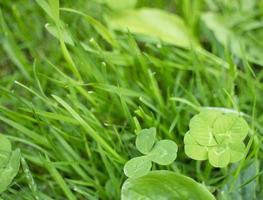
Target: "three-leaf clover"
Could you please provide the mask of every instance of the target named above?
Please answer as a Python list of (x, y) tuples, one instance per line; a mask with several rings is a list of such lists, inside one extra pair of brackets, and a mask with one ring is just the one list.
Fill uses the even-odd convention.
[(177, 152), (178, 148), (176, 143), (170, 140), (161, 140), (155, 143), (156, 132), (156, 128), (150, 128), (148, 129), (144, 129), (139, 132), (136, 139), (136, 148), (144, 155), (142, 156), (137, 157), (133, 158), (126, 163), (124, 167), (124, 174), (130, 178), (135, 178), (143, 176), (147, 174), (150, 170), (152, 166), (152, 162), (154, 162), (160, 165), (168, 165), (172, 163), (176, 158), (177, 156)]
[(20, 158), (21, 156), (19, 148), (13, 151), (12, 150), (11, 144), (10, 142), (4, 135), (0, 134), (0, 181), (0, 194), (7, 189), (10, 184), (17, 173), (19, 169), (20, 165)]
[(193, 159), (198, 160), (209, 160), (210, 164), (215, 167), (226, 167), (229, 163), (233, 163), (238, 161), (242, 159), (244, 155), (245, 149), (245, 145), (243, 142), (248, 133), (249, 127), (246, 121), (242, 117), (235, 113), (228, 113), (217, 110), (202, 110), (199, 114), (195, 115), (190, 121), (189, 130), (185, 135), (184, 139), (185, 147), (185, 152), (187, 156)]

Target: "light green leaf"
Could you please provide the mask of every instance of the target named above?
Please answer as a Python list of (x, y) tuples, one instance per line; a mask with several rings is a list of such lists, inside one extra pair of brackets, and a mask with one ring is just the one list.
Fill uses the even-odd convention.
[(2, 134), (0, 134), (0, 168), (6, 167), (5, 166), (7, 163), (9, 159), (11, 151), (11, 144), (9, 140)]
[(134, 8), (137, 2), (137, 0), (120, 0), (122, 1), (118, 0), (96, 0), (99, 1), (108, 5), (111, 9), (116, 10), (126, 9), (130, 8)]
[(8, 163), (4, 168), (0, 169), (0, 194), (8, 188), (8, 187), (11, 183), (14, 178), (17, 174), (20, 166), (20, 162), (21, 154), (19, 149), (16, 149), (16, 150), (12, 152), (10, 159)]
[(176, 158), (177, 156), (178, 147), (176, 143), (170, 140), (162, 140), (158, 142), (157, 142), (150, 153), (148, 155), (149, 157), (152, 161), (161, 165), (168, 165), (172, 163)]
[(245, 145), (243, 142), (238, 142), (240, 143), (231, 143), (229, 144), (230, 152), (230, 162), (232, 162), (232, 163), (240, 161), (244, 156), (246, 146)]
[(124, 200), (187, 200), (215, 200), (212, 194), (207, 190), (205, 186), (198, 183), (192, 179), (174, 172), (168, 171), (153, 171), (144, 176), (133, 179), (129, 179), (123, 184), (122, 189), (121, 199)]
[(146, 175), (150, 170), (152, 166), (152, 162), (151, 161), (148, 157), (144, 156), (139, 156), (141, 157), (137, 157), (133, 158), (126, 163), (124, 167), (124, 172), (126, 176), (130, 178), (134, 178)]
[(129, 31), (133, 33), (145, 36), (149, 39), (148, 35), (151, 36), (152, 41), (156, 41), (161, 40), (165, 42), (173, 44), (182, 47), (190, 47), (191, 41), (190, 41), (187, 29), (182, 19), (178, 16), (161, 10), (150, 8), (142, 8), (144, 9), (132, 10), (127, 10), (113, 14), (107, 17), (107, 22), (109, 27), (114, 30)]
[(199, 145), (191, 135), (190, 133), (186, 133), (186, 135), (184, 137), (184, 141), (185, 147), (184, 145), (186, 155), (191, 158), (197, 160), (204, 160), (208, 159), (208, 148), (204, 146)]
[[(74, 41), (73, 41), (71, 36), (69, 32), (65, 29), (62, 29), (62, 34), (64, 42), (70, 45), (74, 46)], [(52, 25), (47, 23), (45, 26), (45, 27), (49, 33), (58, 39), (59, 39), (59, 36), (57, 28), (55, 25)]]
[(197, 143), (204, 146), (213, 146), (217, 144), (213, 135), (212, 130), (212, 126), (215, 120), (221, 113), (220, 111), (210, 110), (205, 110), (194, 116), (190, 121), (190, 126), (189, 124), (190, 129), (190, 133)]
[(218, 146), (216, 147), (210, 147), (208, 154), (210, 164), (215, 167), (219, 167), (221, 168), (225, 167), (229, 164), (230, 160), (230, 152), (229, 148)]
[(136, 146), (139, 151), (144, 154), (145, 154), (149, 153), (152, 148), (155, 141), (156, 132), (156, 128), (152, 127), (154, 128), (145, 129), (141, 130), (138, 134), (136, 140)]
[(227, 113), (229, 114), (223, 114), (218, 117), (213, 125), (213, 133), (219, 143), (221, 143), (225, 140), (227, 140), (232, 142), (236, 142), (243, 141), (247, 135), (248, 133), (249, 128), (247, 123), (244, 119), (239, 116), (235, 114)]

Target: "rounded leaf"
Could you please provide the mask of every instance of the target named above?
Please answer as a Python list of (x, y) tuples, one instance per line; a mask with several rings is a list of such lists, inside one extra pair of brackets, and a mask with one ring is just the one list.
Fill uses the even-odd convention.
[(240, 143), (231, 143), (229, 144), (230, 152), (230, 162), (232, 162), (232, 163), (240, 161), (244, 156), (245, 148), (246, 148), (244, 143), (242, 142), (238, 142)]
[(162, 140), (158, 142), (157, 142), (148, 156), (152, 161), (161, 165), (168, 165), (170, 164), (176, 159), (177, 155), (178, 147), (176, 143), (170, 140)]
[(217, 117), (222, 113), (220, 111), (210, 110), (203, 110), (203, 111), (193, 117), (190, 121), (190, 132), (195, 139), (198, 144), (205, 146), (213, 146), (217, 144), (212, 132), (212, 126)]
[(134, 178), (146, 175), (150, 170), (152, 166), (152, 164), (151, 160), (147, 159), (149, 158), (145, 156), (139, 156), (141, 157), (137, 157), (133, 158), (126, 163), (124, 167), (124, 172), (126, 176), (130, 178)]
[(218, 147), (213, 147), (209, 148), (209, 150), (208, 155), (210, 164), (215, 167), (219, 167), (221, 168), (225, 167), (229, 164), (230, 160), (230, 152), (229, 148), (217, 146)]
[(7, 163), (9, 159), (11, 153), (11, 149), (12, 147), (10, 141), (2, 134), (0, 134), (0, 168), (6, 167), (5, 166)]
[(139, 151), (143, 154), (148, 154), (152, 148), (154, 144), (155, 140), (156, 132), (156, 128), (152, 127), (154, 128), (145, 129), (141, 130), (138, 134), (136, 140), (136, 146)]
[(122, 187), (121, 200), (181, 200), (185, 199), (198, 200), (215, 200), (214, 196), (207, 190), (205, 186), (198, 183), (190, 178), (174, 172), (161, 170), (159, 171), (150, 171), (147, 175), (134, 179), (130, 179), (126, 180)]
[(235, 114), (231, 114), (227, 113), (229, 114), (223, 114), (217, 118), (213, 126), (213, 133), (219, 142), (223, 142), (224, 140), (228, 140), (232, 142), (238, 141), (236, 142), (242, 141), (244, 140), (248, 133), (249, 128), (247, 122), (241, 117)]
[(197, 143), (191, 135), (190, 133), (186, 133), (184, 137), (185, 151), (186, 155), (191, 158), (197, 160), (204, 160), (208, 159), (208, 148), (204, 146), (202, 146), (198, 144)]

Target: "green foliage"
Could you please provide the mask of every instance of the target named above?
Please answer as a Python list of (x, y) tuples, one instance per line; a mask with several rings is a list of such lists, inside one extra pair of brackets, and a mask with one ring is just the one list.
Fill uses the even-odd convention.
[(206, 189), (204, 185), (199, 184), (192, 179), (174, 172), (167, 171), (163, 171), (153, 171), (149, 173), (145, 176), (133, 179), (129, 179), (125, 181), (124, 185), (122, 187), (122, 194), (121, 199), (124, 200), (136, 199), (147, 200), (149, 199), (162, 200), (170, 199), (177, 200), (189, 199), (194, 200), (215, 200), (212, 194)]
[(190, 157), (197, 160), (209, 160), (210, 164), (215, 167), (226, 167), (230, 162), (233, 163), (238, 161), (242, 159), (244, 155), (245, 151), (245, 145), (243, 141), (246, 137), (248, 133), (249, 128), (247, 122), (241, 117), (237, 114), (231, 113), (225, 113), (221, 111), (215, 110), (203, 110), (198, 114), (193, 117), (190, 122), (190, 130), (186, 133), (184, 138), (185, 148), (185, 153)]
[[(150, 8), (144, 8), (142, 9), (125, 11), (121, 12), (115, 13), (107, 17), (107, 21), (108, 25), (111, 29), (125, 31), (129, 31), (136, 34), (141, 34), (146, 41), (156, 41), (160, 40), (169, 43), (182, 47), (190, 47), (191, 42), (190, 36), (188, 35), (186, 27), (182, 19), (176, 15), (171, 14), (167, 12), (161, 10)], [(148, 38), (149, 35), (152, 38)]]
[(176, 159), (177, 155), (178, 145), (177, 147), (176, 143), (170, 140), (162, 140), (157, 142), (149, 154), (149, 158), (154, 162), (160, 165), (168, 165), (170, 164)]
[(97, 0), (97, 1), (105, 4), (112, 9), (115, 10), (127, 9), (134, 8), (137, 2), (137, 0), (121, 0), (123, 1), (115, 0)]
[(17, 174), (20, 166), (20, 158), (21, 156), (19, 148), (13, 151), (11, 149), (11, 144), (10, 142), (4, 135), (0, 134), (0, 162), (0, 181), (1, 179), (0, 186), (0, 194), (7, 190), (9, 185), (13, 182), (12, 181)]
[[(142, 177), (133, 165), (127, 170), (134, 176), (140, 178), (148, 175), (151, 162), (153, 170), (166, 170), (187, 176), (206, 186), (218, 200), (252, 200), (263, 199), (262, 147), (263, 135), (263, 108), (262, 34), (263, 0), (183, 0), (144, 1), (124, 0), (81, 0), (77, 1), (39, 0), (33, 1), (17, 0), (15, 1), (1, 1), (0, 26), (0, 132), (8, 134), (8, 139), (21, 150), (24, 159), (21, 163), (23, 168), (12, 181), (8, 180), (1, 184), (8, 185), (0, 195), (2, 200), (66, 199), (88, 199), (92, 200), (109, 199), (120, 199), (122, 185), (125, 180), (123, 168), (127, 158), (139, 158), (145, 162), (135, 163), (146, 174)], [(213, 139), (203, 131), (207, 126), (196, 128), (195, 138), (188, 130), (190, 118), (206, 106), (224, 113), (239, 113), (250, 124), (249, 135), (242, 142), (234, 135), (241, 127), (227, 128), (233, 138), (226, 144), (216, 145), (223, 140), (230, 134), (218, 132)], [(134, 143), (134, 129), (137, 135), (142, 127), (158, 127), (158, 134), (155, 138), (139, 142), (143, 150), (142, 159)], [(168, 166), (160, 164), (173, 160), (176, 155), (172, 153), (165, 157), (167, 151), (159, 142), (168, 138), (178, 144), (178, 153), (177, 160)], [(5, 141), (0, 139), (1, 163), (8, 163), (7, 158), (13, 154)], [(223, 168), (215, 168), (207, 162), (200, 162), (196, 160), (209, 160), (209, 151), (211, 147), (210, 158), (215, 165), (240, 161)], [(186, 156), (184, 152), (184, 137), (188, 142)], [(204, 119), (209, 122), (213, 114)], [(229, 115), (227, 122), (231, 122), (233, 118)], [(226, 131), (219, 125), (218, 130)], [(188, 154), (196, 159), (189, 159)], [(197, 143), (196, 138), (203, 144)]]
[(152, 127), (153, 128), (146, 129), (142, 129), (138, 134), (136, 140), (136, 146), (139, 151), (143, 154), (145, 154), (146, 155), (134, 158), (133, 158), (126, 163), (124, 167), (124, 171), (125, 175), (131, 178), (135, 178), (146, 175), (150, 170), (152, 166), (152, 162), (154, 162), (160, 165), (167, 165), (171, 164), (175, 160), (177, 156), (177, 152), (178, 148), (176, 143), (170, 140), (161, 140), (159, 141), (154, 145), (156, 133), (156, 128)]
[[(261, 28), (257, 28), (260, 22), (258, 21), (252, 21), (249, 19), (244, 19), (244, 16), (242, 16), (242, 12), (234, 13), (230, 15), (221, 15), (218, 13), (209, 12), (202, 15), (202, 19), (208, 29), (212, 31), (215, 37), (220, 44), (225, 47), (229, 47), (235, 56), (241, 57), (246, 53), (246, 59), (250, 61), (258, 64), (263, 65), (262, 53), (263, 49), (263, 45), (257, 42), (257, 39), (260, 40), (263, 38), (263, 32)], [(235, 19), (235, 21), (231, 21), (230, 19)], [(240, 20), (243, 23), (239, 23)]]
[(9, 159), (11, 153), (11, 149), (12, 149), (10, 141), (4, 136), (4, 135), (0, 134), (0, 168), (1, 168), (5, 167)]
[(152, 148), (155, 142), (156, 132), (156, 128), (153, 127), (149, 129), (144, 129), (139, 132), (136, 138), (136, 148), (143, 154), (148, 154)]

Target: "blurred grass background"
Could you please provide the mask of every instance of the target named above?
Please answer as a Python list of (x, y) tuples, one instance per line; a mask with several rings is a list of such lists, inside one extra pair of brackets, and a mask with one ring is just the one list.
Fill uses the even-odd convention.
[[(134, 146), (135, 130), (155, 126), (157, 130), (157, 137), (172, 139), (179, 145), (179, 154), (177, 159), (172, 165), (163, 167), (156, 165), (152, 169), (167, 169), (187, 175), (204, 184), (220, 199), (262, 199), (262, 175), (263, 91), (263, 61), (262, 1), (250, 0), (229, 1), (219, 0), (176, 0), (172, 1), (142, 0), (137, 2), (132, 0), (120, 1), (115, 0), (61, 1), (59, 7), (68, 8), (85, 13), (87, 17), (61, 9), (59, 13), (59, 20), (56, 19), (56, 1), (30, 0), (18, 0), (16, 1), (0, 1), (1, 10), (0, 15), (0, 133), (7, 135), (14, 145), (21, 149), (24, 164), (9, 190), (2, 194), (3, 200), (14, 199), (119, 199), (121, 186), (125, 178), (122, 170), (124, 162), (138, 154)], [(239, 163), (223, 169), (213, 169), (208, 162), (198, 162), (185, 157), (183, 146), (183, 137), (188, 128), (189, 119), (203, 106), (228, 108), (243, 112), (251, 127), (246, 158)], [(108, 21), (113, 15), (121, 20), (131, 9), (136, 10), (144, 7), (155, 8), (176, 15), (183, 23), (186, 29), (189, 46), (181, 46), (180, 42), (168, 42), (162, 36), (157, 40), (151, 40), (151, 35), (134, 34), (132, 30), (124, 33), (121, 29), (110, 27)], [(158, 19), (149, 17), (148, 21), (156, 25), (155, 30), (169, 30), (165, 23), (157, 23)], [(47, 12), (45, 5), (50, 5), (51, 13)], [(57, 33), (56, 26), (60, 28), (61, 34)], [(130, 21), (123, 21), (128, 26)], [(171, 33), (176, 39), (176, 34)]]

